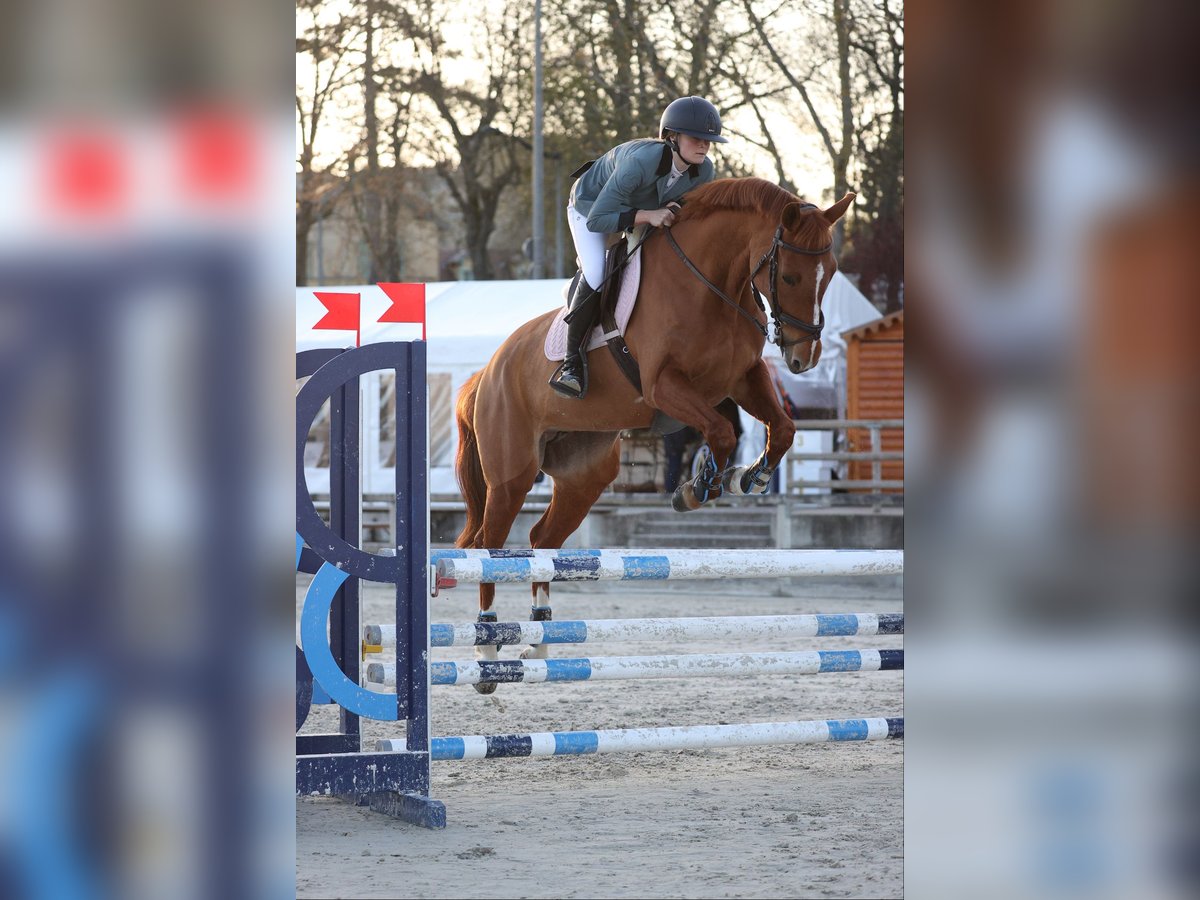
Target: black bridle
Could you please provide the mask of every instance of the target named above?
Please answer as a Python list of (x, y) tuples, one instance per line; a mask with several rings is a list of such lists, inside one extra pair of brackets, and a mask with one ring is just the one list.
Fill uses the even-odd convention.
[[(764, 265), (768, 266), (770, 314), (775, 333), (773, 339), (765, 326), (700, 272), (679, 246), (669, 227), (664, 229), (672, 248), (693, 274), (724, 301), (746, 318), (767, 338), (782, 350), (806, 340), (816, 341), (820, 339), (825, 322), (824, 312), (820, 309), (818, 321), (814, 323), (805, 322), (782, 311), (779, 306), (777, 288), (779, 252), (780, 248), (806, 255), (819, 256), (832, 251), (832, 243), (818, 250), (799, 247), (785, 242), (782, 237), (783, 229), (782, 224), (777, 227), (771, 245), (764, 253), (750, 274), (748, 283), (759, 309), (766, 314), (766, 309), (761, 292), (754, 281)], [(792, 341), (785, 341), (780, 324), (800, 329), (805, 332), (804, 336)], [(812, 204), (804, 204), (802, 208), (817, 208)]]

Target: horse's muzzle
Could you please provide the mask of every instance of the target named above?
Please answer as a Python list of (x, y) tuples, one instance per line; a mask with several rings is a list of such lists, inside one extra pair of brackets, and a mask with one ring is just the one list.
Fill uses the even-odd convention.
[(815, 341), (804, 341), (787, 347), (783, 349), (784, 360), (791, 374), (800, 374), (813, 368), (819, 360), (821, 355), (821, 345), (819, 340)]

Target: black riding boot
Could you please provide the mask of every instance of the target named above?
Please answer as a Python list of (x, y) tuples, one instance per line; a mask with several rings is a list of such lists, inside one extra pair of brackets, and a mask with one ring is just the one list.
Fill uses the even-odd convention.
[(595, 325), (600, 306), (600, 293), (590, 287), (581, 272), (569, 303), (566, 357), (549, 381), (550, 386), (557, 392), (565, 397), (582, 399), (586, 394), (588, 386), (586, 340)]

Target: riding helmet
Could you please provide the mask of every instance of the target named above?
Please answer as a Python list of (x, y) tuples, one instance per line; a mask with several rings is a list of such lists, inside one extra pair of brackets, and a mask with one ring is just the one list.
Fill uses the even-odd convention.
[(691, 96), (673, 100), (666, 108), (661, 116), (659, 137), (663, 138), (668, 130), (688, 135), (700, 139), (718, 143), (725, 143), (729, 140), (721, 135), (721, 118), (715, 106), (705, 99), (697, 96)]

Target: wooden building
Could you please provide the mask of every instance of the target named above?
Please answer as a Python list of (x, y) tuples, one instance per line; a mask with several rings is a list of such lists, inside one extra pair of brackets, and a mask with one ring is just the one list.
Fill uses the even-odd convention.
[[(901, 420), (904, 414), (904, 381), (903, 358), (904, 314), (901, 310), (843, 333), (846, 342), (847, 400), (847, 420)], [(885, 428), (879, 433), (882, 446), (873, 449), (871, 433), (866, 429), (856, 428), (847, 430), (848, 451), (865, 452), (875, 449), (892, 453), (903, 451), (903, 428)], [(874, 476), (874, 464), (868, 460), (856, 460), (849, 463), (849, 480), (870, 479)], [(882, 480), (903, 480), (903, 459), (882, 461), (880, 468)], [(903, 493), (903, 488), (885, 488), (885, 493)]]

